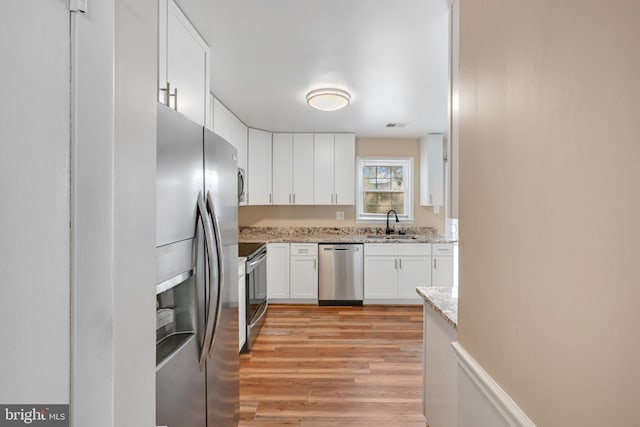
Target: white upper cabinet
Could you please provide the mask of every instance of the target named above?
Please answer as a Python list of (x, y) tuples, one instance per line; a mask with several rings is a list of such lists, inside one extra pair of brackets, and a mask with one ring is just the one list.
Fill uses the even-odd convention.
[(314, 134), (314, 204), (323, 205), (355, 205), (355, 134)]
[(238, 167), (247, 170), (247, 148), (248, 130), (246, 125), (228, 109), (216, 98), (212, 96), (213, 98), (213, 131), (233, 145), (237, 149), (238, 159)]
[(429, 134), (420, 141), (420, 205), (425, 206), (444, 206), (444, 140), (442, 134)]
[(189, 20), (179, 8), (173, 0), (159, 0), (159, 36), (158, 101), (179, 111), (201, 126), (211, 127), (209, 111), (210, 105), (209, 99), (210, 73), (209, 69), (210, 53), (209, 47)]
[(334, 204), (339, 205), (355, 205), (355, 134), (335, 134), (334, 147), (334, 194)]
[(314, 162), (314, 142), (312, 134), (293, 133), (273, 133), (273, 205), (308, 205), (313, 204), (313, 188), (314, 178), (313, 174)]
[(314, 134), (314, 204), (319, 205), (333, 205), (334, 183), (334, 134)]
[(273, 204), (278, 205), (287, 205), (292, 203), (292, 149), (293, 135), (290, 133), (273, 133), (273, 140)]
[(272, 133), (256, 129), (249, 128), (248, 133), (248, 156), (247, 179), (247, 204), (252, 205), (268, 205), (272, 203)]
[(302, 205), (310, 205), (314, 204), (314, 141), (313, 134), (307, 134), (297, 133), (293, 135), (293, 156), (292, 167), (293, 171), (292, 190), (292, 200), (293, 204)]

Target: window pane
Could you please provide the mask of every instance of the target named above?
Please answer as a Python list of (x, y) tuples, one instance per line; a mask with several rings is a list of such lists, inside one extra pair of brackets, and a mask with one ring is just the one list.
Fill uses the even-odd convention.
[(395, 192), (391, 193), (363, 192), (363, 206), (365, 214), (386, 214), (388, 210), (393, 209), (400, 215), (404, 215), (404, 193)]

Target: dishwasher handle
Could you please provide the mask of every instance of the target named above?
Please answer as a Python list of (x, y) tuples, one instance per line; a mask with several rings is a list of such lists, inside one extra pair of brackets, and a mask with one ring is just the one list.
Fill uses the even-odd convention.
[(323, 251), (340, 252), (357, 252), (361, 249), (359, 248), (322, 248)]

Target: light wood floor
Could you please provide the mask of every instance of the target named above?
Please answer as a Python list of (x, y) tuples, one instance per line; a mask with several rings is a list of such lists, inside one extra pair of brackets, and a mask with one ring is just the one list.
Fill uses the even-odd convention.
[(309, 427), (425, 427), (425, 421), (422, 412), (422, 306), (392, 306), (332, 307), (271, 305), (264, 325), (251, 354), (241, 356), (240, 381), (241, 427), (257, 426), (264, 427), (286, 426)]

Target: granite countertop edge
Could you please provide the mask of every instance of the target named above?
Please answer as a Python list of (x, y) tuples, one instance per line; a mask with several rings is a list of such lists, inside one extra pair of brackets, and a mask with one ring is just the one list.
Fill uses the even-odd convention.
[[(240, 242), (252, 243), (256, 242), (275, 243), (397, 243), (453, 243), (457, 241), (435, 233), (434, 229), (427, 227), (421, 228), (395, 238), (393, 236), (388, 238), (376, 228), (347, 228), (343, 229), (333, 228), (303, 228), (299, 227), (283, 228), (273, 228), (247, 227), (241, 229), (238, 238)], [(377, 237), (368, 237), (373, 235)]]
[(425, 303), (432, 307), (447, 323), (457, 330), (457, 314), (458, 304), (457, 291), (454, 298), (451, 287), (417, 287), (416, 292), (424, 299)]

